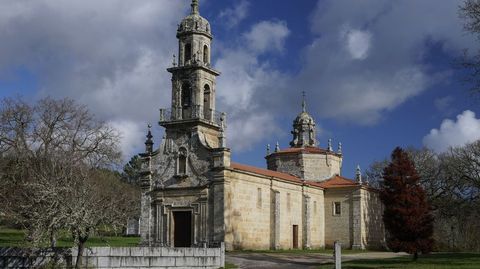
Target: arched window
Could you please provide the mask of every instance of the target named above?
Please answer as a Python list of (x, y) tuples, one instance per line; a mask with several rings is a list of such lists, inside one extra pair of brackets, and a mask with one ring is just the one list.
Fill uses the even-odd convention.
[(192, 92), (191, 85), (187, 82), (186, 82), (182, 85), (182, 89), (181, 96), (182, 107), (189, 107), (191, 104), (191, 98)]
[(185, 44), (184, 50), (185, 56), (185, 63), (191, 60), (192, 56), (192, 48), (190, 43), (186, 43), (188, 44)]
[(184, 175), (186, 174), (187, 158), (187, 150), (184, 148), (180, 148), (179, 152), (178, 161), (178, 174), (180, 175)]
[(204, 45), (203, 54), (203, 62), (208, 64), (209, 62), (209, 50), (207, 45)]

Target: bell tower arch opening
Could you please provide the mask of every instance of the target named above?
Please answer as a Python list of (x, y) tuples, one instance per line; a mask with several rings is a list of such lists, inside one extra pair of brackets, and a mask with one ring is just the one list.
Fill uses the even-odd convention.
[(205, 64), (209, 64), (210, 60), (209, 62), (209, 50), (207, 45), (204, 45), (203, 52), (203, 61)]
[(204, 106), (203, 104), (204, 110), (204, 118), (208, 120), (209, 119), (211, 118), (211, 93), (210, 86), (207, 84), (205, 84), (204, 89)]
[(186, 43), (184, 47), (185, 58), (185, 62), (186, 64), (191, 60), (192, 56), (192, 45), (190, 43)]

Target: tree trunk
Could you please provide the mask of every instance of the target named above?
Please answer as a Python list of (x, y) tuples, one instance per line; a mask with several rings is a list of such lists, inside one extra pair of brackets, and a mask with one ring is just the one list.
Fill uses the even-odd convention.
[(416, 251), (415, 250), (413, 260), (416, 261), (417, 261), (418, 257), (418, 252)]
[(81, 261), (83, 256), (83, 252), (85, 247), (85, 244), (88, 238), (88, 235), (84, 236), (79, 236), (78, 239), (78, 246), (77, 258), (76, 262), (75, 269), (79, 269), (81, 265)]

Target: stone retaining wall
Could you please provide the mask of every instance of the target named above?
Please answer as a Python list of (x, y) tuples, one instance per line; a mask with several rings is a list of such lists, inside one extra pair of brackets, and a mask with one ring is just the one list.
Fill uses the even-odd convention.
[[(102, 247), (86, 248), (82, 260), (83, 268), (96, 269), (111, 268), (117, 269), (124, 268), (152, 269), (189, 268), (209, 268), (216, 269), (224, 266), (225, 261), (224, 254), (224, 244), (219, 248), (180, 248), (158, 247), (128, 247), (120, 248)], [(0, 248), (0, 268), (41, 268), (51, 262), (53, 262), (53, 258), (57, 253), (58, 262), (62, 264), (61, 268), (70, 268), (76, 261), (76, 249), (61, 248), (53, 249), (44, 249), (38, 250), (14, 248)]]

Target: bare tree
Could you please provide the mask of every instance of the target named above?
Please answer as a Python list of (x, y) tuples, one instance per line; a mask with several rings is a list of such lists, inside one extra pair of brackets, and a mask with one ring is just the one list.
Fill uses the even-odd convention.
[(69, 229), (77, 242), (82, 243), (101, 224), (118, 225), (121, 221), (123, 225), (132, 208), (132, 202), (136, 201), (131, 194), (131, 191), (114, 176), (107, 176), (104, 169), (117, 167), (121, 155), (118, 148), (119, 136), (116, 130), (105, 123), (96, 119), (86, 108), (69, 99), (55, 100), (51, 98), (42, 99), (34, 105), (29, 105), (20, 98), (8, 98), (2, 100), (0, 110), (0, 190), (0, 202), (4, 205), (0, 213), (22, 225), (29, 231), (29, 239), (35, 246), (49, 240), (53, 247), (59, 229)]
[[(465, 0), (461, 6), (459, 10), (461, 18), (465, 20), (464, 28), (466, 31), (474, 35), (478, 38), (480, 38), (480, 0)], [(471, 84), (471, 92), (475, 94), (480, 93), (480, 56), (479, 52), (472, 53), (465, 49), (463, 57), (459, 61), (459, 65), (465, 69), (470, 73), (465, 77), (465, 81)]]

